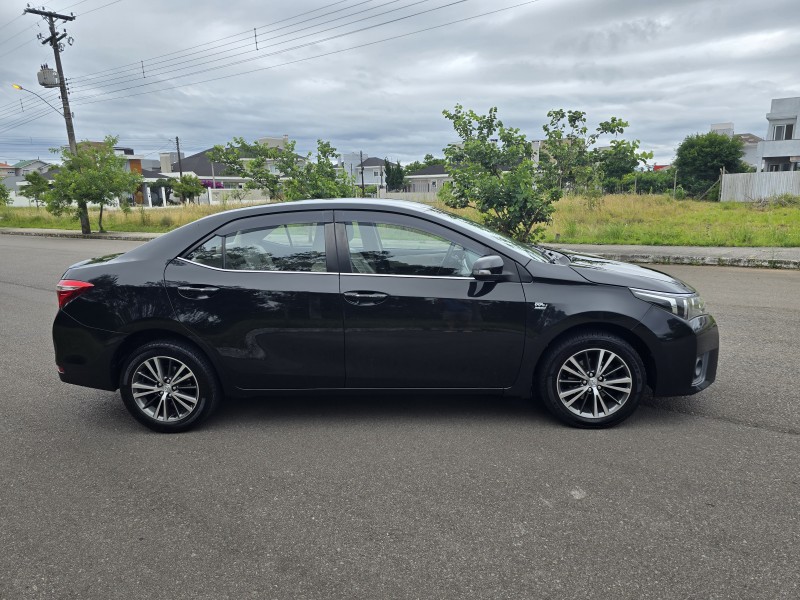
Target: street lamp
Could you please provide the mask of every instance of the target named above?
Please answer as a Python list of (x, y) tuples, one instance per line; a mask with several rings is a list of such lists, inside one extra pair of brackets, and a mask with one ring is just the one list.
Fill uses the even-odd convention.
[(31, 90), (27, 89), (15, 83), (11, 85), (13, 88), (18, 90), (25, 91), (34, 95), (43, 101), (60, 115), (64, 118), (64, 114), (51, 104), (39, 94)]

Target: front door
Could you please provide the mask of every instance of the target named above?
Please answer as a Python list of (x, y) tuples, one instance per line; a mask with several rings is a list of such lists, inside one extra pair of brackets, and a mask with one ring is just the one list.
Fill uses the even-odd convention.
[(471, 277), (471, 265), (478, 257), (492, 253), (484, 246), (455, 232), (423, 219), (390, 213), (359, 211), (336, 211), (344, 329), (347, 386), (353, 388), (452, 388), (497, 389), (513, 386), (519, 371), (523, 351), (526, 313), (524, 295), (514, 262), (506, 258), (509, 281), (497, 283), (477, 281)]

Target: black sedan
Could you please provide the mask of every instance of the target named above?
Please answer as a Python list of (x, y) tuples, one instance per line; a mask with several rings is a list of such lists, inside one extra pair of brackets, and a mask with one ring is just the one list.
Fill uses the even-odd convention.
[(120, 392), (126, 407), (136, 419), (156, 431), (184, 431), (204, 420), (224, 397), (338, 390), (375, 393), (388, 390), (496, 393), (539, 398), (562, 422), (581, 427), (613, 426), (631, 415), (648, 385), (656, 396), (696, 394), (714, 382), (718, 357), (718, 329), (693, 287), (659, 272), (623, 263), (520, 244), (472, 222), (418, 203), (353, 200), (306, 201), (259, 206), (220, 213), (198, 220), (124, 254), (97, 258), (70, 266), (57, 286), (59, 309), (53, 326), (56, 366), (63, 382)]

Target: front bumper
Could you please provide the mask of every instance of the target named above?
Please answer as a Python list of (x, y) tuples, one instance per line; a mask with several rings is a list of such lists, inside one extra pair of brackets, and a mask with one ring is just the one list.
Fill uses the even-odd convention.
[(653, 391), (654, 396), (680, 396), (691, 395), (703, 390), (712, 384), (716, 377), (719, 352), (719, 334), (716, 322), (712, 316), (708, 315), (697, 317), (688, 322), (665, 312), (653, 306), (633, 331), (641, 338), (647, 340), (652, 356), (649, 384)]

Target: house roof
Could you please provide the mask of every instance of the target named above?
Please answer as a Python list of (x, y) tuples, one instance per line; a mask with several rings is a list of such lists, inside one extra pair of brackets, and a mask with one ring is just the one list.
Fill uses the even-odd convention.
[[(180, 162), (183, 171), (189, 171), (194, 172), (197, 176), (212, 177), (212, 163), (206, 154), (214, 148), (210, 148), (193, 155), (183, 158)], [(226, 169), (226, 165), (214, 161), (213, 165), (214, 175), (222, 175)], [(172, 164), (172, 172), (179, 172), (179, 163), (177, 161)]]
[(0, 168), (13, 168), (12, 165), (2, 162), (0, 162)]
[(425, 176), (444, 175), (448, 174), (445, 168), (445, 165), (439, 164), (436, 164), (427, 166), (408, 175), (409, 177), (418, 176)]
[(748, 133), (738, 134), (734, 135), (734, 138), (738, 138), (742, 140), (746, 144), (755, 144), (764, 140), (760, 137), (754, 134)]
[(158, 179), (165, 177), (160, 172), (146, 169), (142, 169), (141, 174), (143, 178), (147, 178)]
[(47, 164), (39, 159), (33, 159), (31, 160), (24, 160), (12, 165), (15, 168), (23, 168), (37, 162), (44, 164)]
[(369, 167), (384, 166), (385, 164), (385, 160), (374, 157), (371, 157), (364, 160), (359, 166), (362, 167)]

